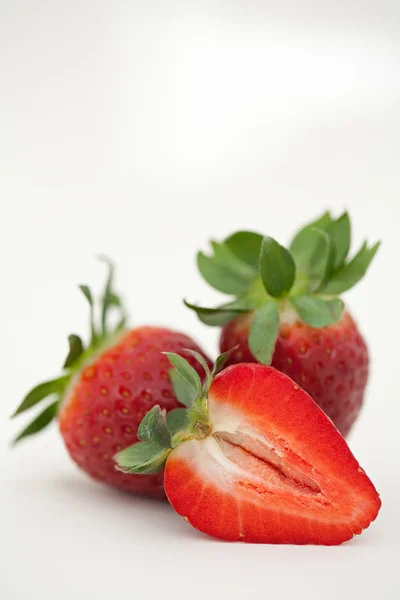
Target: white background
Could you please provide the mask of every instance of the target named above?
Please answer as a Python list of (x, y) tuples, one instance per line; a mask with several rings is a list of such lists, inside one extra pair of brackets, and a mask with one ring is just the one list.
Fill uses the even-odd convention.
[[(0, 142), (1, 370), (0, 597), (4, 600), (37, 599), (190, 598), (352, 598), (393, 600), (400, 597), (398, 573), (399, 534), (399, 299), (400, 9), (397, 1), (332, 2), (192, 2), (99, 0), (0, 0)], [(11, 451), (8, 442), (21, 424), (7, 420), (27, 388), (58, 373), (66, 350), (66, 334), (87, 331), (87, 310), (75, 284), (88, 282), (101, 286), (104, 267), (92, 260), (99, 251), (112, 256), (118, 264), (118, 282), (131, 308), (132, 324), (161, 323), (192, 333), (211, 353), (216, 351), (217, 331), (203, 327), (181, 304), (182, 297), (207, 302), (218, 299), (194, 271), (194, 254), (211, 237), (220, 237), (237, 228), (259, 229), (285, 242), (295, 227), (329, 207), (337, 213), (348, 206), (354, 222), (354, 248), (365, 237), (384, 242), (367, 278), (347, 298), (368, 340), (372, 358), (372, 373), (365, 407), (349, 443), (381, 493), (384, 506), (378, 519), (359, 539), (338, 548), (253, 546), (221, 543), (197, 534), (165, 504), (129, 497), (91, 482), (73, 466), (66, 454), (56, 427)]]

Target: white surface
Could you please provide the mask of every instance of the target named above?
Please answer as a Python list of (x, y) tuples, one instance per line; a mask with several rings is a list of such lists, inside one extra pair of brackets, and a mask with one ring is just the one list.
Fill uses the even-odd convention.
[[(1, 358), (1, 560), (0, 594), (1, 600), (49, 599), (174, 598), (190, 593), (191, 598), (246, 597), (317, 599), (355, 598), (392, 600), (399, 597), (399, 424), (398, 284), (399, 162), (400, 156), (399, 5), (395, 2), (208, 2), (190, 3), (83, 0), (45, 2), (1, 0), (0, 9), (0, 194), (2, 209), (0, 232), (2, 329)], [(7, 443), (20, 425), (7, 419), (24, 392), (34, 383), (58, 373), (66, 349), (65, 336), (72, 331), (86, 332), (87, 312), (75, 284), (88, 281), (100, 285), (104, 269), (91, 258), (99, 251), (112, 255), (119, 265), (118, 281), (132, 309), (134, 323), (161, 322), (191, 333), (211, 351), (216, 349), (217, 331), (205, 328), (179, 303), (183, 296), (206, 302), (218, 298), (200, 279), (193, 267), (194, 252), (211, 236), (221, 236), (236, 228), (262, 229), (285, 241), (299, 222), (325, 209), (350, 209), (355, 225), (355, 246), (364, 236), (385, 241), (367, 280), (349, 294), (349, 301), (369, 342), (373, 363), (366, 406), (351, 438), (351, 447), (381, 492), (384, 505), (376, 524), (353, 542), (338, 548), (250, 546), (224, 544), (198, 535), (166, 505), (125, 496), (87, 480), (68, 459), (55, 428), (11, 452)]]

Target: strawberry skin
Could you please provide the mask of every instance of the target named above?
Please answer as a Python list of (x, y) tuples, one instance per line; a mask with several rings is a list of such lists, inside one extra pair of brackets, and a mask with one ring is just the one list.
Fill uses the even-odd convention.
[(363, 531), (377, 516), (381, 503), (374, 486), (359, 465), (341, 435), (308, 394), (284, 374), (264, 365), (243, 363), (227, 368), (214, 379), (208, 394), (208, 409), (213, 433), (202, 439), (193, 438), (180, 444), (169, 453), (165, 469), (165, 489), (169, 500), (177, 512), (200, 531), (224, 540), (257, 543), (278, 543), (338, 545)]
[[(332, 326), (316, 329), (298, 320), (292, 323), (281, 324), (272, 360), (272, 366), (283, 372), (304, 388), (335, 424), (344, 437), (348, 434), (360, 411), (368, 378), (369, 357), (366, 344), (350, 314), (346, 311), (340, 320)], [(221, 330), (220, 347), (222, 353), (237, 345), (237, 350), (230, 356), (228, 364), (243, 362), (257, 362), (249, 347), (248, 338), (252, 315), (243, 315), (232, 321)]]
[[(156, 404), (168, 411), (179, 406), (169, 376), (170, 363), (162, 351), (181, 353), (183, 348), (193, 349), (205, 356), (204, 352), (186, 335), (165, 328), (153, 327), (140, 327), (122, 335), (120, 340), (84, 367), (67, 392), (58, 414), (60, 430), (69, 454), (81, 469), (95, 479), (127, 491), (158, 498), (164, 498), (163, 474), (128, 476), (116, 470), (112, 459), (115, 453), (137, 441), (137, 428), (144, 415)], [(192, 363), (202, 377), (203, 370), (194, 358), (189, 358)]]

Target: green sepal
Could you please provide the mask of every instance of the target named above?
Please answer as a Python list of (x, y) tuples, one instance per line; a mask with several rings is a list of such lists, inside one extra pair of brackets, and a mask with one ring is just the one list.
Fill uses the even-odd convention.
[(190, 407), (193, 403), (196, 397), (193, 387), (179, 372), (176, 368), (171, 368), (169, 371), (169, 375), (174, 391), (175, 395), (180, 403), (186, 407)]
[(199, 251), (197, 258), (197, 263), (200, 273), (207, 283), (217, 290), (227, 294), (231, 294), (237, 296), (244, 294), (249, 288), (254, 277), (250, 274), (244, 274), (242, 268), (243, 264), (231, 253), (232, 259), (229, 263), (226, 260), (222, 261), (216, 257), (210, 257)]
[(110, 308), (115, 307), (119, 309), (120, 315), (120, 320), (115, 329), (118, 331), (123, 328), (125, 324), (127, 316), (120, 297), (115, 292), (113, 288), (114, 282), (114, 276), (115, 268), (113, 263), (107, 256), (101, 255), (97, 258), (108, 265), (108, 275), (106, 281), (102, 302), (101, 315), (101, 331), (103, 337), (107, 336), (109, 332), (107, 322)]
[(75, 334), (68, 335), (69, 352), (63, 366), (63, 369), (67, 369), (83, 354), (84, 350), (83, 342), (79, 336)]
[(185, 300), (184, 301), (185, 306), (196, 312), (197, 315), (200, 321), (207, 325), (212, 326), (224, 326), (236, 317), (239, 313), (236, 311), (226, 310), (224, 306), (216, 308), (201, 307), (190, 303)]
[(203, 368), (205, 374), (205, 378), (203, 388), (203, 393), (207, 393), (212, 381), (212, 377), (210, 369), (204, 357), (198, 352), (194, 350), (185, 348), (184, 352), (189, 354), (194, 357), (197, 361)]
[(239, 345), (236, 345), (225, 352), (218, 356), (214, 364), (213, 369), (211, 374), (212, 378), (220, 372), (222, 371), (228, 359), (234, 351), (238, 349)]
[(159, 472), (164, 466), (171, 449), (163, 447), (153, 442), (139, 442), (123, 450), (115, 455), (114, 459), (118, 465), (117, 469), (125, 473), (132, 474), (151, 474)]
[(105, 262), (108, 268), (108, 277), (107, 277), (102, 301), (101, 324), (102, 335), (105, 336), (107, 332), (107, 319), (108, 313), (110, 306), (118, 304), (119, 298), (112, 292), (114, 273), (114, 265), (107, 257), (103, 256), (98, 256), (99, 260), (101, 260)]
[(214, 254), (214, 259), (222, 265), (224, 265), (232, 270), (240, 277), (249, 282), (257, 275), (257, 270), (243, 261), (235, 254), (231, 250), (227, 244), (217, 242), (211, 239), (211, 244)]
[(13, 444), (15, 444), (24, 438), (37, 433), (43, 429), (53, 421), (56, 416), (58, 408), (59, 403), (59, 399), (58, 399), (43, 410), (26, 428), (22, 430), (20, 434), (13, 440)]
[(306, 230), (313, 228), (321, 229), (327, 233), (331, 226), (334, 221), (331, 216), (330, 211), (325, 211), (321, 216), (309, 223), (302, 227), (295, 235), (290, 245), (292, 245), (295, 238), (301, 233)]
[[(199, 375), (187, 361), (178, 355), (172, 355), (174, 357), (171, 359), (171, 353), (165, 353), (175, 368), (170, 370), (169, 374), (172, 382), (175, 394), (177, 398), (183, 405), (188, 407), (192, 406), (195, 400), (201, 395), (205, 396), (207, 393), (212, 381), (212, 377), (210, 369), (204, 357), (199, 353), (191, 349), (184, 349), (183, 351), (193, 356), (196, 360), (203, 368), (205, 374), (204, 383), (202, 387)], [(181, 359), (178, 366), (176, 360), (177, 356)], [(198, 379), (200, 382), (200, 389), (198, 386)]]
[(331, 247), (331, 264), (332, 270), (336, 269), (341, 266), (346, 258), (350, 248), (351, 236), (351, 228), (349, 216), (347, 212), (345, 212), (336, 220), (332, 218), (329, 212), (326, 212), (317, 220), (302, 229), (316, 228), (325, 231), (329, 236)]
[(261, 245), (260, 256), (260, 275), (267, 293), (276, 298), (286, 295), (291, 289), (295, 279), (296, 269), (294, 260), (289, 251), (272, 238), (268, 237), (264, 237)]
[(333, 220), (331, 216), (330, 211), (325, 211), (320, 217), (308, 224), (308, 227), (314, 227), (325, 230), (325, 231), (329, 229), (333, 221)]
[(380, 242), (375, 243), (370, 249), (365, 241), (364, 243), (359, 251), (349, 262), (345, 264), (336, 271), (325, 285), (321, 288), (320, 293), (336, 295), (344, 292), (351, 288), (363, 278), (379, 247)]
[(87, 300), (91, 308), (92, 308), (94, 304), (93, 300), (93, 296), (90, 289), (88, 285), (84, 284), (81, 284), (77, 286), (82, 292)]
[(301, 288), (304, 284), (305, 290), (311, 292), (319, 289), (328, 274), (334, 259), (329, 236), (324, 230), (313, 227), (306, 227), (297, 234), (291, 243), (290, 250), (295, 259), (298, 271), (298, 280), (296, 283), (296, 288)]
[(254, 304), (246, 299), (239, 299), (215, 308), (201, 307), (190, 303), (185, 300), (184, 301), (185, 306), (196, 312), (199, 319), (205, 324), (211, 326), (224, 326), (240, 314), (250, 312), (254, 309)]
[(337, 298), (327, 300), (314, 296), (303, 295), (290, 298), (290, 300), (300, 317), (304, 322), (313, 327), (319, 328), (335, 324), (340, 318), (342, 314), (344, 306), (343, 301)]
[(197, 397), (201, 395), (202, 391), (202, 385), (200, 377), (196, 370), (182, 357), (175, 353), (167, 352), (163, 352), (168, 358), (173, 367), (175, 367), (178, 372), (191, 388), (193, 392), (193, 397)]
[(138, 428), (137, 437), (143, 442), (152, 442), (168, 449), (171, 445), (171, 438), (166, 419), (166, 411), (161, 409), (159, 405), (155, 405), (145, 416), (142, 420)]
[(279, 332), (280, 325), (278, 304), (274, 299), (270, 299), (263, 305), (255, 311), (250, 328), (249, 337), (249, 346), (251, 351), (258, 361), (267, 365), (271, 363), (276, 342)]
[(172, 437), (179, 431), (185, 430), (188, 425), (188, 413), (187, 409), (183, 408), (177, 408), (168, 412), (166, 417), (167, 423), (168, 428), (171, 436)]
[(254, 232), (244, 231), (240, 231), (234, 233), (225, 239), (224, 243), (231, 251), (234, 254), (242, 261), (254, 269), (257, 274), (258, 271), (258, 267), (261, 244), (264, 236)]
[(94, 303), (93, 296), (89, 287), (85, 284), (78, 285), (78, 287), (82, 292), (89, 304), (90, 310), (90, 328), (91, 334), (90, 345), (95, 345), (98, 338), (98, 334), (96, 330), (94, 318)]
[(12, 416), (12, 418), (18, 415), (34, 406), (44, 399), (53, 394), (62, 394), (69, 379), (69, 376), (62, 376), (62, 377), (44, 382), (32, 389), (25, 397)]
[(347, 212), (344, 212), (338, 219), (332, 222), (328, 230), (328, 234), (332, 245), (334, 258), (333, 263), (333, 269), (336, 270), (342, 266), (349, 252), (351, 241), (351, 225), (349, 216)]

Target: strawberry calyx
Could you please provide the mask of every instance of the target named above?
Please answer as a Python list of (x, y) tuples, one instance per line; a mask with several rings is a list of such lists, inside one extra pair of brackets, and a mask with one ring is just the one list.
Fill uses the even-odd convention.
[[(100, 318), (96, 324), (95, 306), (96, 300), (87, 284), (78, 286), (89, 304), (90, 310), (90, 339), (86, 346), (79, 335), (71, 334), (68, 338), (69, 350), (62, 368), (64, 373), (59, 377), (39, 384), (26, 395), (12, 416), (12, 418), (33, 408), (38, 404), (51, 398), (52, 402), (30, 422), (28, 426), (24, 428), (14, 440), (15, 443), (28, 436), (35, 434), (47, 426), (56, 416), (61, 402), (68, 394), (69, 387), (84, 366), (90, 362), (108, 347), (114, 344), (125, 328), (127, 314), (120, 297), (114, 290), (114, 264), (107, 258), (102, 256), (98, 258), (107, 264), (108, 270), (104, 291), (100, 300)], [(113, 325), (109, 323), (110, 312), (113, 308), (117, 310), (117, 322)]]
[(224, 326), (242, 314), (253, 314), (249, 337), (250, 349), (259, 362), (267, 364), (271, 362), (281, 322), (289, 311), (295, 314), (296, 318), (313, 327), (318, 328), (332, 325), (340, 319), (345, 305), (339, 296), (354, 286), (363, 278), (379, 247), (379, 242), (371, 246), (364, 242), (355, 256), (349, 257), (351, 238), (351, 224), (347, 211), (335, 220), (327, 211), (319, 218), (300, 229), (293, 238), (288, 249), (273, 239), (254, 232), (240, 231), (229, 236), (221, 243), (211, 242), (213, 254), (209, 256), (200, 251), (197, 256), (197, 263), (200, 273), (207, 283), (219, 291), (233, 297), (230, 301), (214, 308), (200, 306), (184, 301), (186, 306), (195, 312), (203, 323), (212, 326)]
[(170, 374), (176, 396), (186, 408), (177, 408), (167, 412), (157, 404), (147, 413), (139, 425), (137, 436), (140, 441), (114, 455), (117, 469), (128, 474), (151, 474), (160, 471), (164, 466), (171, 451), (183, 442), (193, 439), (201, 440), (212, 434), (212, 425), (208, 411), (208, 393), (213, 379), (221, 370), (235, 347), (219, 356), (215, 362), (211, 372), (207, 363), (199, 353), (189, 349), (183, 350), (194, 356), (205, 370), (205, 379), (203, 385), (197, 371), (180, 355), (173, 353), (165, 352), (172, 366)]

